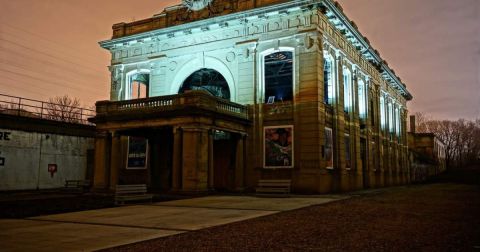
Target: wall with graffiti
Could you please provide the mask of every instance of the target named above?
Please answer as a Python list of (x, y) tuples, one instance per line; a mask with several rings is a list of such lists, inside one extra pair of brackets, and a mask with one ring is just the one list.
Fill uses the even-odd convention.
[(63, 187), (66, 180), (82, 180), (86, 178), (87, 174), (87, 151), (94, 148), (94, 138), (74, 136), (67, 136), (55, 134), (28, 132), (5, 129), (0, 128), (0, 191), (14, 190), (46, 189)]

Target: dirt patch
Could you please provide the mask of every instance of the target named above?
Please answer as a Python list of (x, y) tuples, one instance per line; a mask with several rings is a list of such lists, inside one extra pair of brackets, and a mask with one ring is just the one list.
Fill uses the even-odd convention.
[(192, 251), (260, 251), (302, 251), (306, 250), (339, 251), (413, 251), (417, 250), (428, 251), (469, 251), (480, 245), (480, 219), (477, 215), (480, 211), (480, 187), (476, 185), (444, 184), (432, 184), (393, 188), (379, 194), (366, 194), (347, 200), (302, 209), (187, 233), (114, 248), (106, 251)]

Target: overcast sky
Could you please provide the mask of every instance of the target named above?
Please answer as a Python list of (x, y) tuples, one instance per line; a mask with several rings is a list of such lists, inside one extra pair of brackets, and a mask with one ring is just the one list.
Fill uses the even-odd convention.
[[(0, 77), (0, 93), (43, 100), (49, 97), (66, 94), (80, 98), (83, 104), (90, 106), (96, 101), (108, 99), (110, 83), (108, 69), (110, 54), (98, 46), (98, 42), (111, 38), (111, 26), (115, 23), (144, 19), (159, 13), (166, 7), (181, 2), (172, 0), (0, 0)], [(410, 112), (425, 112), (436, 118), (480, 118), (480, 0), (339, 0), (349, 18), (355, 21), (361, 31), (406, 84), (415, 99), (408, 104)]]

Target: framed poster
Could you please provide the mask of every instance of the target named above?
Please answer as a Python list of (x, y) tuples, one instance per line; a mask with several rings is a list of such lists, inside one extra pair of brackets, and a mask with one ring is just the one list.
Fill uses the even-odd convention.
[(332, 169), (334, 168), (333, 163), (333, 139), (332, 129), (330, 128), (325, 128), (325, 152), (326, 168), (328, 169)]
[(293, 125), (287, 125), (285, 126), (274, 126), (264, 127), (264, 168), (293, 168), (294, 164)]
[(147, 139), (143, 137), (137, 137), (129, 136), (128, 139), (127, 165), (126, 169), (145, 169), (147, 168), (148, 146), (148, 139)]

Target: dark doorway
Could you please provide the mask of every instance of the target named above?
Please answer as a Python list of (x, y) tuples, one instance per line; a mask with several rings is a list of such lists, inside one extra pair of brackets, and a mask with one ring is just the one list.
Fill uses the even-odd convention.
[(230, 92), (227, 81), (225, 79), (220, 73), (212, 69), (203, 68), (191, 74), (183, 83), (178, 93), (181, 94), (187, 91), (192, 90), (202, 90), (206, 91), (212, 95), (218, 97), (225, 99), (230, 100)]
[(150, 166), (151, 174), (150, 172), (151, 186), (152, 190), (164, 192), (170, 190), (172, 185), (173, 146), (173, 134), (171, 128), (162, 128), (154, 131), (149, 139), (150, 145), (150, 160), (151, 164)]
[(214, 154), (214, 189), (221, 192), (224, 191), (233, 191), (235, 188), (235, 175), (236, 153), (236, 141), (235, 137), (231, 134), (227, 132), (219, 131), (215, 131), (213, 147)]
[(362, 138), (360, 138), (360, 151), (362, 168), (363, 186), (363, 188), (369, 188), (369, 177), (368, 166), (367, 168), (368, 163), (366, 145), (366, 139)]

